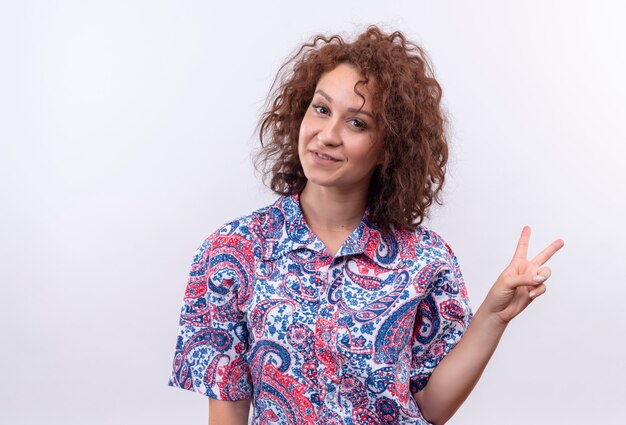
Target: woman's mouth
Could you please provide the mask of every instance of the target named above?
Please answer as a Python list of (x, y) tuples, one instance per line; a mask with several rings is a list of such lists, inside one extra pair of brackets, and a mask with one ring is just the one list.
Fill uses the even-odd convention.
[(313, 151), (313, 153), (316, 157), (326, 161), (332, 161), (336, 162), (340, 160), (338, 160), (330, 156), (323, 153), (317, 151)]

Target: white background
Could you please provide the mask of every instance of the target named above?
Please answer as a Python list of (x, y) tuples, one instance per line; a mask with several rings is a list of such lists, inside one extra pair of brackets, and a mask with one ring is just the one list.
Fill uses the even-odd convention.
[(195, 249), (220, 224), (271, 202), (275, 197), (260, 184), (251, 164), (251, 153), (256, 146), (255, 125), (278, 65), (302, 42), (318, 32), (353, 34), (372, 22), (403, 31), (430, 52), (452, 122), (452, 154), (444, 207), (435, 209), (430, 225), (448, 241), (458, 255), (475, 309), (510, 258), (523, 225), (532, 225), (531, 254), (559, 237), (567, 244), (550, 263), (553, 270), (548, 292), (511, 324), (481, 381), (450, 424), (624, 424), (625, 279), (624, 274), (626, 134), (626, 9), (620, 1), (396, 1), (296, 2), (110, 1), (0, 1), (0, 334), (0, 422), (7, 424), (145, 424), (206, 423), (207, 401), (202, 396), (167, 387), (186, 275)]

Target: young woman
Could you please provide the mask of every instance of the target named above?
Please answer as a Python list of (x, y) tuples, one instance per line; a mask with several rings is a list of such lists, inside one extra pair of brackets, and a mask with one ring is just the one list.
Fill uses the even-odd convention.
[(445, 424), (472, 391), (509, 322), (545, 291), (551, 270), (543, 264), (564, 245), (562, 240), (555, 241), (532, 259), (526, 257), (531, 229), (524, 227), (511, 263), (501, 273), (478, 311), (472, 315), (463, 278), (454, 252), (437, 233), (421, 224), (433, 202), (439, 202), (448, 154), (444, 116), (440, 108), (441, 92), (424, 52), (398, 32), (387, 34), (372, 26), (348, 44), (340, 36), (318, 36), (302, 47), (283, 69), (260, 125), (262, 158), (273, 191), (281, 195), (275, 203), (224, 225), (205, 240), (195, 255), (186, 291), (170, 384), (209, 396), (209, 424), (246, 424), (252, 403), (254, 424)]

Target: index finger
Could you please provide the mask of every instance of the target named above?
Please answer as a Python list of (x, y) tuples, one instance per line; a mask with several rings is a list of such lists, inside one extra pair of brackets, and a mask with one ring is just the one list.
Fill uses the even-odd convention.
[(539, 266), (543, 265), (546, 262), (559, 250), (564, 246), (564, 242), (562, 239), (558, 239), (553, 242), (547, 247), (538, 254), (531, 262)]
[(526, 260), (527, 256), (528, 249), (530, 236), (531, 232), (530, 226), (526, 225), (523, 229), (514, 254), (513, 258), (520, 258)]

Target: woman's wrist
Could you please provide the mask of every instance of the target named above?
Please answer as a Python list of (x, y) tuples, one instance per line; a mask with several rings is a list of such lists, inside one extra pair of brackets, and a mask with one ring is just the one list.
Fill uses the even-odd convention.
[(506, 329), (508, 322), (502, 319), (502, 317), (497, 313), (488, 311), (481, 306), (474, 315), (472, 322), (475, 326), (481, 329), (481, 333), (500, 337)]

